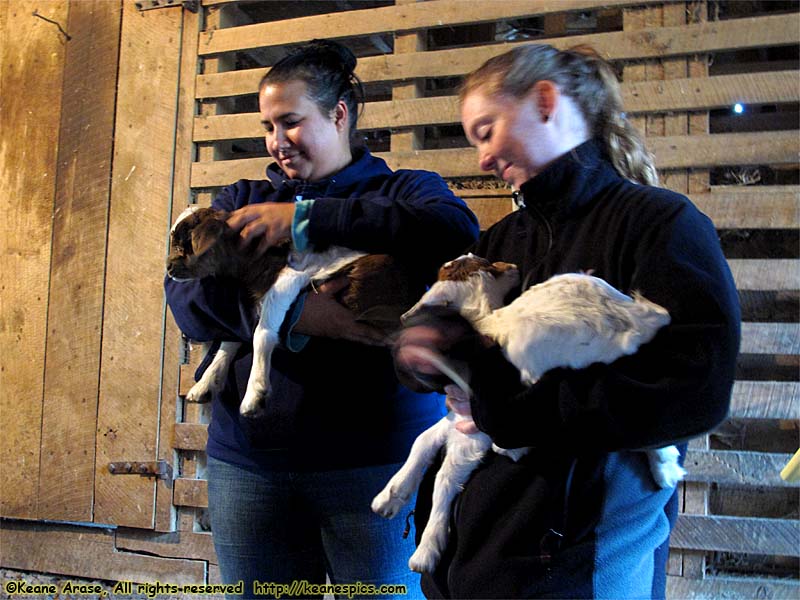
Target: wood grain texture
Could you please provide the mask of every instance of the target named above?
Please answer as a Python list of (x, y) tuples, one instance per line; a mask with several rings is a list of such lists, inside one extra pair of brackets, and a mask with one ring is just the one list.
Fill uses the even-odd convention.
[(159, 413), (161, 400), (161, 367), (164, 320), (163, 278), (170, 213), (182, 11), (180, 7), (142, 12), (131, 2), (125, 2), (123, 11), (114, 161), (108, 240), (108, 275), (106, 286), (97, 439), (95, 522), (149, 528), (154, 526), (155, 483), (152, 478), (127, 475), (111, 475), (106, 468), (111, 461), (152, 461), (157, 458)]
[(65, 56), (65, 40), (54, 25), (32, 15), (35, 9), (44, 17), (63, 23), (67, 22), (68, 6), (66, 1), (44, 3), (32, 1), (0, 2), (0, 183), (0, 208), (3, 214), (0, 243), (0, 411), (4, 424), (0, 444), (0, 516), (34, 518), (38, 516), (37, 498), (39, 473), (47, 310), (54, 196), (55, 192), (58, 135), (61, 112), (60, 94)]
[(91, 522), (93, 511), (96, 423), (98, 407), (106, 249), (114, 127), (121, 4), (104, 0), (71, 2), (66, 28), (72, 38), (67, 47), (62, 100), (62, 111), (50, 271), (50, 292), (39, 489), (40, 518)]
[[(536, 40), (560, 48), (581, 44), (590, 44), (602, 55), (611, 60), (635, 61), (647, 58), (662, 58), (672, 56), (682, 56), (777, 45), (797, 44), (799, 37), (795, 21), (782, 15), (774, 15), (732, 20), (696, 23), (688, 25), (582, 35)], [(461, 76), (477, 68), (487, 60), (525, 42), (499, 44), (394, 55), (368, 57), (360, 58), (356, 72), (364, 82), (405, 80), (415, 78)], [(257, 68), (198, 76), (197, 93), (200, 99), (253, 93), (267, 69)], [(690, 76), (695, 76), (696, 63), (692, 60)], [(631, 76), (626, 76), (625, 82), (635, 81)]]

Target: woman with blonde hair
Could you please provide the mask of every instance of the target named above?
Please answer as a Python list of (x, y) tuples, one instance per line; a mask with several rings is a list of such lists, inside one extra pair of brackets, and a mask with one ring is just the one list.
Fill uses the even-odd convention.
[[(449, 542), (436, 570), (422, 578), (423, 591), (431, 598), (664, 598), (668, 539), (678, 511), (675, 489), (660, 489), (651, 477), (643, 450), (677, 443), (684, 453), (687, 439), (707, 432), (726, 417), (740, 336), (738, 296), (713, 225), (686, 197), (658, 187), (653, 160), (623, 112), (619, 85), (611, 67), (586, 47), (563, 51), (544, 45), (523, 45), (492, 59), (466, 78), (461, 94), (462, 121), (468, 140), (477, 148), (481, 169), (494, 173), (513, 188), (519, 209), (486, 231), (470, 251), (491, 260), (517, 263), (524, 283), (507, 298), (560, 272), (591, 272), (627, 294), (636, 291), (669, 310), (672, 322), (633, 356), (579, 370), (555, 369), (528, 388), (497, 346), (480, 337), (460, 316), (433, 310), (405, 329), (394, 350), (399, 373), (437, 373), (415, 348), (423, 347), (466, 362), (473, 395), (469, 402), (449, 401), (452, 409), (472, 417), (472, 426), (489, 434), (498, 446), (533, 448), (519, 463), (490, 452), (454, 504)], [(432, 478), (430, 474), (420, 488), (415, 519), (418, 533), (423, 530), (430, 508)]]

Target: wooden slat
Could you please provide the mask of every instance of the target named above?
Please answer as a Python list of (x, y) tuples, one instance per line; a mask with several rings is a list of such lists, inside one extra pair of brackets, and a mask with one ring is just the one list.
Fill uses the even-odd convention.
[(114, 532), (108, 529), (80, 527), (67, 525), (30, 523), (18, 521), (1, 521), (0, 526), (0, 535), (3, 541), (3, 554), (2, 565), (7, 568), (113, 581), (153, 582), (158, 581), (177, 584), (205, 582), (205, 562), (201, 560), (171, 559), (126, 552), (118, 552), (114, 544)]
[(207, 428), (207, 424), (195, 423), (176, 423), (174, 426), (174, 449), (179, 450), (204, 451), (208, 437)]
[(667, 600), (718, 600), (723, 598), (727, 600), (751, 600), (755, 598), (768, 598), (772, 600), (796, 600), (800, 595), (800, 582), (789, 580), (742, 578), (718, 578), (696, 579), (685, 577), (668, 576), (667, 581)]
[(65, 42), (52, 25), (31, 15), (36, 10), (45, 17), (64, 23), (68, 12), (66, 2), (0, 2), (0, 130), (3, 142), (0, 146), (0, 210), (2, 214), (0, 245), (0, 408), (4, 423), (0, 446), (0, 516), (33, 518), (37, 516), (37, 495), (39, 470), (49, 268), (57, 159), (57, 142), (61, 110), (60, 94), (65, 56)]
[[(673, 27), (664, 27), (634, 31), (603, 33), (537, 40), (561, 48), (588, 43), (609, 60), (637, 60), (645, 58), (659, 58), (776, 45), (796, 44), (799, 38), (795, 21), (782, 15), (719, 21)], [(520, 42), (405, 54), (366, 57), (359, 60), (357, 73), (364, 82), (388, 81), (429, 77), (444, 77), (461, 76), (477, 68), (487, 60), (525, 42)], [(254, 93), (259, 81), (268, 69), (258, 68), (198, 76), (197, 87), (198, 98), (219, 97)]]
[[(775, 132), (681, 136), (648, 139), (647, 143), (656, 158), (656, 166), (660, 169), (672, 169), (734, 165), (761, 164), (795, 164), (797, 159), (797, 150), (800, 145), (796, 132), (782, 131)], [(401, 153), (377, 153), (393, 169), (424, 169), (436, 171), (444, 177), (474, 177), (486, 174), (479, 169), (475, 150), (471, 148), (435, 150)], [(227, 161), (194, 163), (192, 170), (192, 188), (203, 188), (227, 185), (239, 179), (260, 179), (264, 177), (264, 170), (272, 160), (265, 157)]]
[(208, 507), (208, 496), (207, 481), (200, 479), (177, 478), (174, 482), (174, 495), (173, 502), (177, 506), (204, 508)]
[(791, 454), (702, 450), (689, 450), (684, 465), (688, 472), (686, 481), (712, 483), (728, 485), (766, 486), (773, 487), (800, 487), (800, 482), (789, 483), (780, 478), (779, 473), (791, 458)]
[(165, 240), (169, 225), (178, 78), (179, 71), (182, 11), (179, 7), (139, 12), (133, 2), (125, 2), (123, 12), (110, 219), (108, 229), (108, 273), (106, 289), (98, 422), (95, 506), (95, 522), (146, 528), (154, 527), (155, 484), (152, 478), (111, 475), (106, 465), (113, 461), (152, 461), (157, 459), (164, 307), (163, 283)]
[(800, 324), (796, 323), (742, 323), (742, 339), (740, 352), (755, 354), (774, 354), (795, 355), (800, 353)]
[(743, 419), (769, 419), (792, 420), (800, 419), (800, 383), (793, 382), (738, 381), (734, 384), (731, 401), (731, 417)]
[[(800, 188), (793, 186), (776, 186), (779, 190), (773, 191), (770, 186), (761, 186), (739, 187), (727, 186), (713, 189), (710, 193), (691, 194), (691, 199), (699, 209), (712, 219), (717, 229), (788, 229), (800, 227)], [(470, 190), (454, 189), (454, 193), (465, 200), (478, 217), (482, 228), (486, 228), (513, 210), (510, 189), (478, 189)]]
[(699, 209), (710, 217), (718, 229), (746, 228), (751, 229), (788, 229), (800, 227), (800, 187), (789, 191), (771, 191), (769, 186), (744, 186), (736, 190), (725, 188), (717, 188), (706, 194), (692, 194), (691, 199)]
[(784, 556), (796, 557), (800, 556), (800, 522), (794, 520), (715, 516), (700, 516), (681, 514), (671, 535), (670, 546), (684, 549)]
[(800, 289), (800, 260), (794, 259), (730, 259), (728, 262), (738, 290), (795, 290)]
[[(193, 157), (193, 144), (191, 139), (192, 119), (195, 110), (194, 91), (198, 61), (196, 47), (201, 21), (199, 13), (183, 12), (178, 108), (175, 136), (174, 172), (171, 213), (166, 220), (170, 224), (191, 201), (190, 176)], [(175, 454), (172, 447), (173, 427), (177, 419), (178, 391), (183, 345), (182, 337), (170, 310), (166, 310), (163, 340), (161, 391), (161, 410), (159, 428), (158, 458), (172, 464)], [(160, 531), (171, 531), (175, 528), (176, 512), (172, 503), (172, 484), (161, 480), (157, 484), (155, 530)]]
[[(629, 114), (640, 113), (711, 109), (730, 106), (737, 102), (752, 104), (797, 102), (800, 98), (797, 82), (800, 74), (797, 70), (773, 72), (663, 81), (647, 81), (622, 84), (623, 102)], [(359, 122), (359, 130), (363, 131), (432, 125), (454, 124), (461, 122), (457, 96), (438, 97), (372, 102), (368, 103)], [(264, 134), (258, 113), (237, 114), (195, 118), (194, 141), (259, 138)]]
[(211, 533), (184, 531), (161, 533), (155, 533), (150, 531), (124, 528), (118, 528), (115, 533), (115, 546), (120, 551), (145, 553), (156, 556), (175, 558), (184, 558), (198, 560), (206, 560), (216, 565), (217, 561)]
[(98, 406), (107, 230), (109, 206), (121, 5), (103, 0), (71, 3), (66, 28), (73, 38), (67, 46), (62, 103), (62, 111), (50, 279), (47, 346), (39, 492), (40, 518), (74, 521), (91, 521), (93, 512), (96, 421)]
[[(558, 12), (591, 9), (596, 8), (597, 0), (505, 0), (501, 2), (475, 2), (471, 0), (432, 0), (416, 4), (338, 12), (208, 31), (201, 35), (198, 51), (201, 56), (233, 51), (298, 43), (315, 38), (334, 39), (439, 27), (481, 23)], [(647, 4), (658, 0), (603, 0), (603, 6), (621, 6), (633, 4)]]

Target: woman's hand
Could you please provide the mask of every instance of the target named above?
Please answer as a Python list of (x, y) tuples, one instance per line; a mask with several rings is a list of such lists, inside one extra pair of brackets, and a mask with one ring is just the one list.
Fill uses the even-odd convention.
[(460, 388), (454, 384), (445, 386), (444, 391), (446, 395), (446, 405), (448, 409), (465, 418), (465, 420), (456, 422), (455, 426), (457, 430), (465, 434), (470, 434), (477, 433), (479, 430), (472, 419), (470, 397)]
[(380, 330), (356, 321), (354, 315), (336, 299), (336, 295), (348, 285), (348, 281), (345, 276), (325, 282), (307, 294), (301, 315), (294, 327), (294, 331), (305, 335), (347, 340), (370, 345), (386, 345), (387, 341), (384, 335)]
[(258, 244), (255, 250), (256, 255), (261, 255), (269, 248), (291, 238), (295, 207), (293, 203), (264, 202), (256, 204), (250, 204), (232, 212), (227, 221), (228, 226), (240, 233), (242, 246), (248, 246), (258, 239)]

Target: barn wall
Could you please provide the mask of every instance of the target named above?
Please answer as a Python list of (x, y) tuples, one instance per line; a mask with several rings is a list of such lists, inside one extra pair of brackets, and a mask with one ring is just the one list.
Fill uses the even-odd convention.
[[(44, 333), (48, 302), (21, 307), (19, 278), (3, 282), (3, 339), (22, 355), (1, 372), (3, 408), (44, 427), (18, 427), (2, 458), (35, 465), (36, 478), (26, 469), (2, 475), (15, 491), (3, 516), (54, 518), (74, 504), (78, 521), (89, 497), (96, 522), (121, 525), (100, 539), (107, 549), (187, 562), (188, 577), (217, 578), (206, 513), (207, 497), (204, 469), (207, 408), (184, 402), (200, 352), (189, 350), (163, 306), (151, 272), (160, 269), (168, 220), (188, 203), (209, 204), (217, 189), (240, 178), (260, 178), (269, 161), (264, 150), (255, 92), (259, 79), (288, 46), (316, 37), (343, 40), (359, 54), (358, 73), (367, 86), (368, 104), (361, 121), (366, 143), (393, 167), (438, 170), (487, 227), (511, 210), (510, 191), (481, 173), (460, 129), (455, 89), (461, 76), (515, 44), (541, 40), (562, 47), (587, 42), (611, 60), (620, 73), (627, 114), (645, 134), (665, 186), (688, 195), (715, 222), (743, 304), (743, 338), (730, 419), (715, 432), (691, 443), (688, 481), (681, 488), (681, 517), (672, 540), (669, 588), (670, 597), (796, 597), (800, 535), (797, 486), (784, 483), (776, 474), (798, 446), (800, 303), (798, 168), (798, 49), (800, 26), (796, 2), (682, 2), (590, 0), (480, 2), (469, 0), (262, 3), (230, 0), (204, 0), (197, 13), (175, 7), (139, 13), (129, 2), (122, 6), (112, 186), (96, 193), (107, 201), (91, 208), (92, 219), (108, 218), (110, 237), (94, 238), (93, 247), (120, 246), (135, 222), (148, 260), (140, 273), (122, 271), (126, 253), (93, 260), (110, 271), (94, 304), (82, 309), (83, 360), (99, 373), (87, 412), (98, 411), (94, 419), (64, 409), (58, 395), (75, 400), (82, 393), (56, 367), (56, 358), (69, 352), (59, 331)], [(52, 220), (52, 203), (65, 194), (61, 185), (44, 184), (43, 204), (34, 215), (16, 208), (16, 231), (38, 230), (46, 250), (32, 256), (20, 252), (19, 235), (4, 241), (2, 277), (7, 263), (43, 292), (79, 283), (72, 271), (52, 267), (49, 246), (77, 232)], [(159, 342), (159, 357), (150, 345), (132, 370), (105, 362), (106, 371), (91, 361), (118, 359), (127, 342), (98, 336), (90, 327), (124, 327), (128, 311), (142, 321), (133, 330)], [(120, 480), (103, 471), (108, 460), (124, 460), (139, 451), (174, 464), (175, 483)], [(70, 474), (53, 432), (74, 431), (97, 442), (97, 455)], [(58, 536), (77, 546), (80, 529), (8, 521), (20, 543)], [(20, 555), (11, 567), (115, 578), (119, 564), (99, 561), (101, 573)], [(126, 100), (146, 93), (151, 81), (165, 100), (150, 128), (137, 130), (142, 101)], [(5, 120), (2, 151), (27, 170), (15, 181), (4, 174), (3, 185), (17, 193), (41, 170), (8, 145)], [(69, 501), (40, 482), (80, 480), (89, 463), (94, 484)], [(63, 43), (54, 38), (52, 79), (71, 77)], [(118, 496), (130, 503), (149, 497), (147, 514), (114, 514)], [(73, 323), (75, 310), (69, 302), (56, 303), (50, 291), (49, 313)], [(125, 297), (125, 283), (135, 276), (149, 282), (145, 291)], [(0, 79), (6, 87), (14, 80), (4, 53)], [(0, 4), (0, 35), (6, 35), (9, 9)], [(134, 59), (126, 59), (127, 40), (138, 40)], [(54, 15), (72, 20), (74, 1)], [(140, 74), (147, 55), (156, 78)], [(31, 56), (31, 46), (18, 45), (14, 57)], [(729, 110), (738, 101), (747, 107), (741, 118)], [(61, 119), (61, 135), (80, 125)], [(99, 321), (96, 302), (113, 309)], [(61, 141), (57, 156), (67, 156), (71, 146)], [(28, 24), (41, 38), (45, 22)], [(52, 139), (49, 152), (38, 160), (53, 164)], [(121, 389), (137, 378), (134, 394)], [(142, 147), (156, 131), (160, 142)], [(198, 564), (210, 567), (202, 575), (192, 571)], [(144, 189), (129, 182), (144, 176)]]

